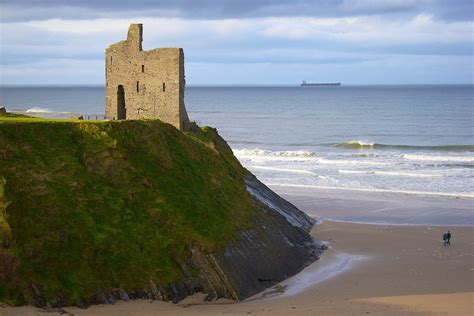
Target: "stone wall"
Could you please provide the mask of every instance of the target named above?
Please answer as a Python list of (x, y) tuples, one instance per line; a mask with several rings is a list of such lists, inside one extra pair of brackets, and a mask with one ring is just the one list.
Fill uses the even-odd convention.
[(181, 130), (189, 130), (189, 119), (185, 109), (184, 98), (185, 81), (184, 76), (184, 54), (182, 48), (160, 48), (147, 51), (142, 51), (142, 24), (131, 24), (128, 33), (127, 40), (110, 45), (106, 50), (106, 118), (111, 120), (128, 119), (157, 118), (172, 125)]

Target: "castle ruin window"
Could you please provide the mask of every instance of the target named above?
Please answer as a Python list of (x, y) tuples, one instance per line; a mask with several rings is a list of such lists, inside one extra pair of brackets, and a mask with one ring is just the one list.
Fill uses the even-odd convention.
[(164, 82), (162, 85), (162, 90), (164, 93), (166, 89), (166, 85)]
[(119, 85), (117, 91), (117, 118), (118, 120), (122, 120), (126, 119), (126, 115), (125, 98), (125, 94), (123, 85)]
[(145, 70), (145, 65), (140, 66), (143, 67), (141, 69), (143, 74)]
[(113, 56), (111, 56), (110, 59), (110, 63), (112, 66), (113, 60)]
[(137, 81), (136, 86), (136, 91), (139, 92), (139, 81)]

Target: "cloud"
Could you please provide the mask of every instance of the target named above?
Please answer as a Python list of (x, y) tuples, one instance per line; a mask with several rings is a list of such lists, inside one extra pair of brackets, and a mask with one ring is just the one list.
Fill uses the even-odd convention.
[(339, 7), (342, 11), (349, 12), (358, 12), (364, 15), (371, 13), (395, 12), (406, 11), (411, 11), (415, 8), (419, 7), (423, 2), (419, 0), (379, 0), (375, 1), (371, 0), (344, 0)]
[(346, 17), (364, 15), (403, 14), (415, 15), (423, 13), (432, 15), (441, 19), (458, 20), (472, 19), (474, 5), (471, 0), (324, 0), (227, 0), (223, 1), (207, 0), (175, 0), (171, 1), (139, 0), (132, 1), (118, 0), (21, 0), (3, 0), (0, 4), (1, 17), (3, 21), (11, 21), (46, 20), (54, 18), (69, 19), (124, 18), (128, 16), (169, 17), (179, 17), (189, 19), (220, 19), (235, 18), (299, 16), (328, 17)]
[(158, 18), (140, 17), (120, 19), (68, 20), (56, 19), (24, 22), (0, 23), (3, 32), (2, 45), (8, 45), (19, 42), (42, 44), (46, 45), (51, 44), (65, 43), (72, 45), (77, 41), (87, 40), (92, 43), (99, 42), (103, 45), (124, 38), (129, 24), (139, 22), (144, 23), (144, 34), (145, 40), (155, 44), (166, 41), (189, 43), (221, 41), (253, 41), (256, 37), (260, 40), (268, 40), (274, 38), (298, 41), (309, 40), (316, 41), (350, 42), (373, 43), (372, 46), (396, 43), (400, 45), (415, 43), (449, 43), (464, 42), (471, 43), (474, 21), (448, 22), (434, 20), (431, 15), (420, 14), (408, 19), (388, 19), (378, 16), (367, 16), (336, 18), (296, 17), (206, 20), (191, 20), (179, 18)]
[(96, 70), (104, 68), (102, 60), (55, 58), (53, 59), (44, 59), (31, 61), (27, 61), (21, 64), (12, 64), (2, 65), (1, 69), (0, 82), (1, 85), (10, 84), (19, 84), (23, 85), (28, 84), (90, 84), (104, 83), (105, 78), (102, 72)]
[(342, 41), (372, 43), (372, 46), (391, 44), (395, 42), (401, 45), (409, 43), (441, 43), (470, 42), (472, 37), (473, 22), (453, 22), (435, 21), (431, 15), (420, 14), (410, 19), (385, 19), (378, 16), (365, 16), (346, 18), (276, 18), (267, 20), (266, 26), (263, 32), (266, 36), (294, 39), (324, 38), (338, 41)]
[[(389, 69), (385, 80), (390, 82), (389, 73), (397, 74), (400, 79), (407, 78), (402, 72), (416, 73), (419, 82), (431, 80), (415, 69), (434, 72), (436, 61), (445, 66), (439, 68), (440, 73), (447, 73), (451, 62), (451, 74), (444, 77), (457, 83), (472, 76), (473, 58), (473, 19), (447, 17), (462, 17), (456, 13), (449, 13), (448, 7), (438, 1), (416, 0), (371, 1), (367, 0), (310, 1), (225, 1), (219, 2), (203, 0), (198, 5), (196, 1), (161, 2), (156, 5), (154, 1), (142, 1), (132, 6), (130, 1), (66, 1), (50, 0), (38, 1), (26, 0), (21, 2), (3, 1), (0, 6), (9, 9), (1, 12), (0, 67), (2, 83), (40, 82), (103, 83), (104, 51), (107, 45), (125, 39), (129, 23), (144, 23), (144, 50), (159, 47), (183, 47), (185, 51), (188, 83), (210, 83), (231, 78), (240, 82), (245, 78), (244, 69), (251, 81), (278, 82), (303, 76), (303, 71), (332, 71), (340, 77), (356, 78), (360, 81), (378, 78), (370, 72), (380, 73), (379, 69)], [(451, 8), (468, 6), (465, 2), (453, 0)], [(205, 65), (209, 65), (209, 71), (200, 74)], [(275, 78), (279, 73), (272, 68), (280, 70), (282, 79)], [(352, 74), (356, 71), (362, 71), (364, 76)], [(423, 60), (429, 60), (431, 64), (422, 64)], [(407, 67), (400, 67), (403, 59)], [(440, 18), (442, 11), (446, 18)], [(216, 76), (206, 75), (215, 72)], [(217, 4), (211, 8), (211, 2)]]

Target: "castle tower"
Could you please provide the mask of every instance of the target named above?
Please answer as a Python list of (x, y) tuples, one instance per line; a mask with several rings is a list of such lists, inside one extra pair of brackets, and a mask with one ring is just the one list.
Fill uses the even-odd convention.
[(143, 29), (142, 24), (130, 24), (127, 39), (111, 45), (106, 50), (106, 118), (112, 120), (137, 119), (159, 119), (176, 127), (181, 130), (187, 130), (189, 126), (189, 119), (185, 108), (184, 99), (185, 80), (184, 75), (184, 54), (182, 48), (159, 48), (147, 51), (142, 50)]

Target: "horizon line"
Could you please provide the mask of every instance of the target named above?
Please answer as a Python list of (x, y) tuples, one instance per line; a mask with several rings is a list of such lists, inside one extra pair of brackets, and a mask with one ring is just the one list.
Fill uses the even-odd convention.
[[(341, 83), (341, 87), (368, 86), (442, 86), (465, 86), (474, 85), (474, 81), (469, 83), (384, 83), (386, 84), (375, 83), (347, 84)], [(186, 84), (186, 87), (280, 87), (300, 87), (300, 83), (271, 84), (263, 83), (250, 84), (242, 83), (228, 84), (208, 83), (203, 84)], [(49, 84), (0, 84), (0, 88), (19, 87), (101, 87), (105, 88), (105, 84), (62, 84), (53, 83)]]

